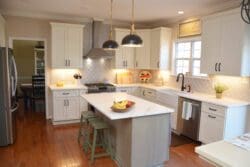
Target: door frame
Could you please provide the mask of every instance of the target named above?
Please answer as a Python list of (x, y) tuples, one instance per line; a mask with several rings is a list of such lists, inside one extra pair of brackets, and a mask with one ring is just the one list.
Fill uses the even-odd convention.
[(9, 37), (9, 45), (8, 47), (13, 49), (13, 42), (14, 40), (18, 40), (35, 41), (43, 41), (44, 43), (44, 56), (45, 66), (44, 64), (45, 72), (45, 111), (46, 119), (50, 119), (48, 103), (48, 90), (49, 80), (48, 63), (48, 58), (47, 54), (48, 50), (47, 44), (48, 42), (46, 38), (38, 38), (22, 37)]

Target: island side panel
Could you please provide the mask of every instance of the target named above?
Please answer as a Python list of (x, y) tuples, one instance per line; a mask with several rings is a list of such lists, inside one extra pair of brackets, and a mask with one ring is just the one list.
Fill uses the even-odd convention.
[(112, 143), (113, 147), (115, 151), (115, 159), (120, 167), (131, 167), (131, 154), (132, 138), (132, 134), (131, 136), (132, 130), (131, 131), (132, 125), (132, 120), (130, 119), (124, 119), (120, 120), (113, 121), (109, 122), (113, 125), (112, 137), (116, 139), (111, 141), (115, 141), (115, 143)]
[(131, 167), (150, 167), (155, 166), (159, 164), (161, 164), (165, 161), (169, 160), (169, 150), (171, 134), (170, 121), (170, 114), (162, 114), (164, 115), (159, 115), (143, 117), (136, 118), (132, 119), (132, 145), (131, 150), (132, 148), (131, 157)]

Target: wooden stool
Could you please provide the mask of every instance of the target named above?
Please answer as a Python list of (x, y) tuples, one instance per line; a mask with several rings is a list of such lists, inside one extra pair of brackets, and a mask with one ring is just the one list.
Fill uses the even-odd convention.
[[(88, 143), (88, 145), (91, 149), (91, 163), (93, 163), (95, 158), (106, 156), (111, 156), (111, 158), (114, 158), (113, 152), (111, 146), (110, 136), (109, 131), (110, 127), (107, 123), (100, 119), (96, 119), (91, 121), (90, 120), (90, 125), (93, 129), (94, 131), (93, 135), (93, 139), (92, 143)], [(96, 154), (95, 152), (96, 150), (96, 146), (98, 145), (102, 146), (102, 147), (105, 151), (104, 153), (100, 153)], [(101, 143), (97, 143), (97, 137), (99, 137), (100, 141), (99, 142)], [(106, 129), (107, 130), (106, 137), (104, 132)], [(107, 142), (105, 142), (105, 139), (107, 139)]]

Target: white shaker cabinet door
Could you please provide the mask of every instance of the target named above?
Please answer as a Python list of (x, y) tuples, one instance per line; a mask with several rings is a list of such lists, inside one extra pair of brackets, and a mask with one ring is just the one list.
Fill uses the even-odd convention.
[(211, 18), (202, 20), (202, 47), (201, 66), (201, 73), (210, 74), (214, 74), (219, 73), (218, 64), (220, 62), (220, 58), (221, 38), (221, 28), (220, 30), (221, 24), (221, 19), (217, 17), (213, 17), (215, 18)]
[(67, 39), (66, 52), (69, 62), (69, 67), (72, 68), (81, 68), (82, 66), (83, 47), (83, 29), (78, 27), (67, 27), (67, 34), (68, 32)]
[(142, 38), (143, 42), (143, 47), (136, 48), (135, 53), (135, 68), (138, 69), (150, 69), (150, 53), (151, 45), (150, 41), (151, 37), (151, 31), (146, 29), (144, 30), (137, 30), (137, 35), (138, 35)]
[(66, 43), (66, 36), (65, 27), (62, 25), (53, 25), (52, 28), (52, 68), (64, 68), (66, 65), (66, 47), (65, 49)]
[(53, 121), (61, 121), (66, 120), (66, 99), (62, 98), (54, 98), (53, 103)]
[(79, 97), (72, 97), (66, 100), (68, 100), (66, 115), (68, 116), (66, 116), (68, 120), (80, 119), (80, 108)]
[[(240, 76), (242, 71), (242, 59), (244, 43), (243, 39), (244, 37), (244, 33), (245, 23), (240, 19), (239, 18), (241, 17), (240, 14), (229, 14), (231, 15), (222, 16), (221, 21), (222, 25), (221, 27), (222, 29), (221, 34), (222, 38), (221, 49), (221, 60), (220, 69), (222, 74), (232, 75), (236, 76)], [(250, 30), (250, 25), (249, 28)]]
[(151, 51), (150, 64), (150, 68), (153, 69), (157, 69), (159, 68), (160, 54), (160, 46), (161, 44), (160, 39), (160, 35), (161, 35), (159, 30), (155, 29), (157, 30), (152, 30), (151, 33)]
[(199, 139), (201, 142), (206, 144), (209, 143), (215, 142), (223, 139), (224, 133), (224, 118), (220, 116), (213, 114), (205, 112), (201, 112), (200, 127), (199, 135)]

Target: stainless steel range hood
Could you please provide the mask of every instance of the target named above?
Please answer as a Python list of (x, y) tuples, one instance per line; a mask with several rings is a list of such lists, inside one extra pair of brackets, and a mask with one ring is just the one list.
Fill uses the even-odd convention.
[(108, 59), (113, 57), (113, 52), (109, 51), (104, 51), (106, 50), (102, 49), (102, 44), (108, 39), (109, 29), (109, 25), (104, 25), (102, 21), (93, 21), (92, 26), (92, 47), (90, 50), (87, 54), (88, 55), (84, 55), (84, 58), (89, 58), (96, 59), (103, 58)]

